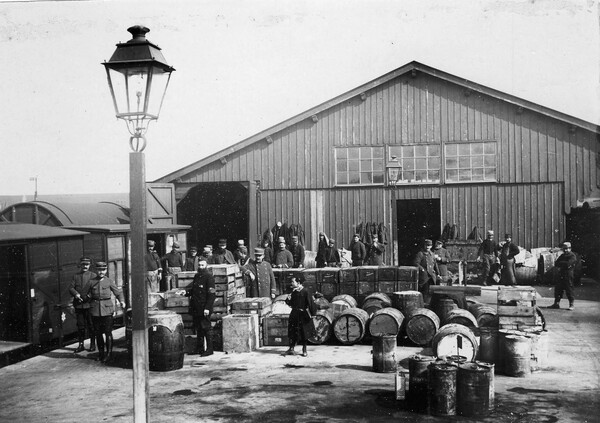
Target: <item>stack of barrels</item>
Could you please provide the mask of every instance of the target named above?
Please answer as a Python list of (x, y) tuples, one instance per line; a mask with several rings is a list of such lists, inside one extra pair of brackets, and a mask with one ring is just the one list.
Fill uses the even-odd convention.
[(435, 416), (449, 416), (458, 415), (474, 417), (487, 415), (494, 406), (494, 365), (482, 362), (468, 362), (461, 356), (441, 357), (415, 355), (409, 358), (409, 388), (407, 398), (413, 411), (426, 411)]

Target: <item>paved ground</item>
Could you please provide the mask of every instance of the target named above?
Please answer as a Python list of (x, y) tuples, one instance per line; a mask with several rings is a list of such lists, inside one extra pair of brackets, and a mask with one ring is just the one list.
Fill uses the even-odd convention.
[[(309, 347), (309, 358), (280, 356), (284, 348), (266, 347), (252, 353), (226, 354), (219, 352), (208, 358), (187, 354), (183, 369), (166, 373), (150, 372), (150, 421), (161, 422), (434, 422), (441, 421), (528, 422), (600, 422), (600, 283), (584, 278), (582, 287), (577, 288), (576, 311), (544, 309), (549, 331), (549, 359), (545, 368), (525, 378), (513, 378), (496, 374), (496, 406), (494, 412), (486, 418), (470, 419), (461, 417), (441, 418), (412, 411), (410, 405), (394, 399), (394, 375), (372, 372), (371, 345), (326, 345)], [(132, 373), (126, 362), (124, 328), (114, 333), (119, 338), (117, 359), (110, 366), (103, 365), (94, 360), (98, 353), (73, 354), (73, 345), (0, 369), (0, 422), (132, 422)], [(537, 287), (540, 297), (537, 304), (545, 307), (552, 303), (552, 288)], [(398, 351), (403, 365), (407, 366), (407, 357), (424, 350), (420, 348), (399, 346)], [(484, 290), (479, 301), (495, 303), (495, 290)]]

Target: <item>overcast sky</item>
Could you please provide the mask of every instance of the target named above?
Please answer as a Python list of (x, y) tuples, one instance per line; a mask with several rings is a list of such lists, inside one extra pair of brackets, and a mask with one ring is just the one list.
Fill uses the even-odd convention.
[(598, 0), (460, 0), (428, 0), (200, 1), (0, 1), (0, 138), (2, 145), (0, 195), (33, 194), (34, 186), (29, 177), (38, 176), (38, 194), (128, 192), (128, 133), (124, 122), (116, 120), (102, 62), (109, 59), (117, 43), (131, 39), (126, 28), (139, 23), (151, 29), (146, 38), (162, 47), (165, 58), (175, 69), (159, 121), (150, 125), (146, 153), (147, 181), (159, 178), (401, 66), (413, 60), (593, 123), (600, 123), (600, 45)]

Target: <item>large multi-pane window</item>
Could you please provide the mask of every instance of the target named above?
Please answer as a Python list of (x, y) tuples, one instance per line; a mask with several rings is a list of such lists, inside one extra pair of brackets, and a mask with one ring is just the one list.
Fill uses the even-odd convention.
[(389, 158), (396, 156), (401, 166), (400, 175), (397, 184), (422, 183), (440, 183), (441, 156), (439, 144), (431, 145), (422, 145), (414, 145), (400, 146), (394, 145), (389, 147)]
[(335, 149), (336, 171), (336, 185), (381, 185), (385, 183), (386, 164), (395, 156), (401, 166), (398, 184), (428, 184), (474, 182), (495, 182), (497, 178), (497, 143), (493, 141), (476, 141), (478, 142), (445, 143), (442, 150), (442, 144), (388, 145), (387, 150), (387, 162), (384, 158), (386, 154), (386, 147), (340, 147)]
[(385, 168), (383, 147), (350, 147), (346, 148), (336, 148), (336, 185), (380, 185), (384, 183), (384, 176)]
[(497, 171), (496, 146), (496, 142), (474, 142), (468, 143), (445, 144), (445, 182), (449, 183), (458, 182), (493, 182), (497, 180), (496, 171)]

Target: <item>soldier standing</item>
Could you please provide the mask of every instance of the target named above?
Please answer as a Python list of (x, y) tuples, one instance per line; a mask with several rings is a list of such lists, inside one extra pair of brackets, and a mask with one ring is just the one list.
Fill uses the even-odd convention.
[(477, 261), (479, 262), (483, 262), (483, 270), (481, 278), (483, 287), (493, 283), (492, 277), (496, 274), (498, 257), (499, 246), (494, 239), (494, 233), (492, 230), (488, 230), (486, 239), (479, 245)]
[(249, 279), (247, 286), (247, 291), (248, 297), (268, 297), (275, 298), (277, 290), (274, 274), (270, 264), (264, 260), (264, 249), (256, 247), (254, 250), (255, 259), (249, 261), (247, 265), (242, 268), (245, 274)]
[(159, 282), (160, 278), (160, 273), (162, 269), (160, 259), (158, 255), (154, 249), (155, 245), (155, 241), (151, 240), (147, 240), (147, 248), (148, 250), (145, 256), (145, 262), (146, 280), (148, 287), (148, 293), (160, 292)]
[(193, 246), (191, 247), (190, 248), (190, 256), (186, 259), (185, 270), (188, 271), (197, 271), (198, 269), (199, 259), (198, 254), (197, 256), (198, 251), (197, 247)]
[(560, 308), (559, 304), (562, 298), (563, 291), (565, 291), (569, 304), (568, 310), (574, 310), (574, 281), (575, 267), (578, 261), (576, 254), (571, 251), (571, 242), (564, 242), (561, 247), (563, 250), (563, 254), (559, 256), (555, 262), (555, 266), (560, 270), (560, 278), (555, 288), (555, 297), (554, 304), (548, 308)]
[(292, 254), (293, 259), (293, 263), (292, 268), (304, 268), (305, 253), (305, 249), (299, 242), (298, 236), (292, 236), (292, 244), (289, 248), (289, 250)]
[[(99, 360), (105, 363), (111, 360), (112, 356), (113, 344), (112, 329), (113, 331), (113, 317), (115, 309), (111, 295), (112, 292), (118, 299), (124, 309), (126, 309), (125, 300), (121, 289), (117, 287), (113, 280), (106, 276), (107, 272), (107, 264), (104, 262), (96, 262), (97, 276), (91, 280), (91, 284), (88, 296), (90, 303), (90, 311), (94, 328), (99, 354)], [(105, 342), (103, 335), (107, 338)], [(105, 354), (105, 344), (107, 353)]]
[(87, 257), (82, 257), (79, 264), (80, 270), (73, 277), (69, 290), (73, 298), (73, 304), (75, 311), (77, 324), (79, 345), (75, 350), (75, 354), (84, 351), (84, 341), (89, 335), (90, 341), (90, 345), (89, 352), (95, 351), (96, 342), (90, 312), (90, 304), (87, 300), (87, 295), (91, 286), (91, 282), (97, 275), (90, 271), (91, 259)]
[(174, 288), (173, 284), (176, 278), (176, 275), (183, 270), (184, 266), (183, 259), (180, 252), (177, 250), (181, 247), (178, 242), (174, 241), (172, 245), (172, 250), (163, 257), (163, 261), (165, 262), (166, 274), (165, 279), (166, 291)]
[(435, 285), (437, 281), (437, 275), (440, 273), (432, 250), (432, 240), (426, 239), (424, 243), (424, 247), (415, 257), (413, 265), (419, 269), (419, 291), (423, 293), (424, 299), (429, 297), (429, 289), (430, 285)]
[[(213, 275), (207, 270), (207, 262), (205, 258), (201, 257), (198, 263), (198, 270), (190, 287), (187, 288), (186, 295), (190, 297), (190, 307), (193, 318), (193, 322), (197, 337), (197, 353), (204, 357), (209, 356), (213, 354), (213, 347), (212, 328), (210, 320), (216, 295), (215, 281)], [(205, 339), (206, 341), (206, 349), (205, 346)]]

